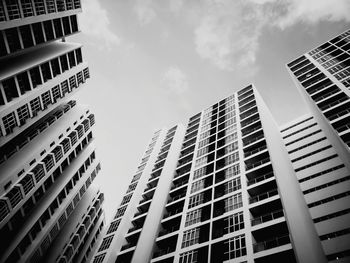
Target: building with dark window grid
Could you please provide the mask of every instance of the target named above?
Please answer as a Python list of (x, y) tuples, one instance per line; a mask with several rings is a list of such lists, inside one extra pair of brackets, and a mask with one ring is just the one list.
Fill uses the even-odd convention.
[(321, 243), (310, 214), (281, 134), (264, 102), (255, 88), (251, 85), (203, 110), (190, 118), (186, 126), (178, 125), (170, 129), (162, 129), (154, 134), (114, 217), (108, 226), (94, 257), (93, 263), (108, 262), (157, 262), (161, 263), (176, 262), (216, 262), (327, 262)]
[(95, 153), (94, 138), (92, 131), (95, 121), (94, 115), (86, 106), (78, 104), (70, 98), (72, 94), (81, 88), (89, 77), (89, 68), (82, 55), (82, 45), (65, 42), (65, 37), (78, 32), (77, 14), (81, 11), (80, 0), (5, 0), (0, 2), (0, 262), (84, 262), (89, 258), (96, 247), (96, 242), (103, 227), (104, 215), (101, 206), (105, 196), (92, 184), (100, 169), (100, 165)]
[(168, 130), (163, 128), (155, 133), (136, 171), (119, 207), (107, 228), (94, 256), (93, 263), (110, 262), (156, 262), (163, 263), (178, 262), (182, 263), (207, 262), (349, 262), (350, 258), (350, 179), (350, 110), (350, 31), (347, 31), (286, 65), (290, 73), (310, 109), (310, 113), (278, 128), (265, 104), (254, 87), (250, 86), (215, 104), (190, 118), (186, 126), (178, 125)]

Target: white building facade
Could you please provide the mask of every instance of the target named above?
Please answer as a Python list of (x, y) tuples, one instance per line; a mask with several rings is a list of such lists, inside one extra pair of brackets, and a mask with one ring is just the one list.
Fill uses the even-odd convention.
[(5, 0), (0, 2), (0, 238), (0, 262), (85, 262), (92, 254), (104, 223), (104, 214), (102, 210), (103, 194), (92, 184), (100, 169), (100, 164), (95, 152), (93, 129), (95, 122), (95, 117), (86, 106), (78, 104), (69, 97), (83, 85), (89, 77), (89, 68), (82, 55), (82, 45), (64, 42), (66, 37), (79, 32), (77, 16), (81, 9), (80, 0), (64, 0), (60, 1), (46, 0)]

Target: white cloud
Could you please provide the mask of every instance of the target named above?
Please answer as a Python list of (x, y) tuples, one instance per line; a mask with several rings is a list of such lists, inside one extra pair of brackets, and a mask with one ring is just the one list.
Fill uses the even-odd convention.
[(195, 44), (197, 53), (203, 58), (210, 61), (219, 68), (223, 70), (233, 70), (238, 67), (242, 68), (250, 65), (254, 63), (256, 59), (256, 53), (258, 49), (258, 41), (263, 24), (264, 18), (259, 8), (253, 8), (253, 4), (246, 1), (235, 1), (225, 0), (219, 1), (212, 0), (207, 2), (204, 13), (201, 17), (199, 23), (195, 29)]
[(177, 95), (181, 95), (188, 91), (189, 89), (189, 85), (187, 75), (181, 70), (177, 67), (170, 67), (165, 73), (163, 79), (164, 85), (165, 83), (165, 88), (171, 92), (172, 93)]
[(169, 0), (169, 6), (171, 11), (174, 12), (178, 12), (184, 5), (184, 0)]
[(188, 11), (189, 14), (198, 14), (197, 22), (194, 29), (194, 39), (196, 51), (200, 57), (209, 61), (222, 70), (227, 70), (231, 71), (237, 69), (250, 73), (254, 72), (257, 68), (254, 68), (257, 52), (259, 49), (259, 39), (263, 29), (266, 27), (277, 27), (283, 30), (298, 23), (302, 23), (308, 25), (312, 25), (322, 21), (345, 21), (350, 22), (350, 0), (339, 0), (335, 1), (325, 0), (231, 0), (202, 0), (198, 6), (199, 11)]
[[(278, 26), (283, 29), (294, 24), (299, 22), (303, 22), (309, 24), (315, 24), (321, 21), (339, 21), (343, 20), (349, 22), (350, 22), (350, 0), (339, 0), (335, 1), (327, 0), (288, 0), (285, 4), (285, 9), (277, 21)], [(279, 4), (277, 0), (277, 4)]]
[(80, 16), (80, 28), (84, 34), (97, 40), (102, 42), (103, 48), (111, 49), (113, 45), (117, 45), (120, 44), (121, 40), (109, 27), (110, 23), (107, 12), (100, 4), (99, 0), (84, 0), (83, 7), (83, 11)]
[(152, 1), (150, 0), (138, 0), (135, 5), (134, 8), (134, 10), (137, 16), (139, 22), (141, 26), (147, 25), (148, 24), (152, 22), (157, 16), (155, 11), (152, 6)]

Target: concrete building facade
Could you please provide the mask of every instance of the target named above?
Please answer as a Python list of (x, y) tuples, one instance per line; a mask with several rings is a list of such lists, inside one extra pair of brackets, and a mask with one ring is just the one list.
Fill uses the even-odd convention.
[(171, 129), (163, 129), (155, 133), (119, 207), (93, 259), (92, 263), (111, 262), (159, 262), (163, 263), (220, 262), (350, 262), (350, 220), (349, 216), (350, 172), (349, 138), (350, 104), (350, 32), (349, 30), (287, 64), (288, 70), (310, 109), (310, 114), (301, 117), (279, 128), (256, 89), (251, 85), (222, 100), (190, 118), (186, 126), (178, 125)]
[(77, 16), (81, 9), (80, 0), (62, 0), (58, 1), (48, 0), (5, 0), (0, 2), (0, 238), (0, 262), (86, 262), (92, 254), (104, 224), (104, 214), (102, 210), (103, 194), (92, 184), (100, 169), (100, 164), (95, 152), (93, 129), (95, 118), (88, 108), (70, 99), (72, 94), (80, 88), (90, 76), (87, 63), (83, 60), (82, 45), (65, 42), (65, 37), (79, 32)]
[(350, 252), (349, 248), (350, 238), (350, 204), (349, 200), (350, 188), (350, 171), (340, 157), (336, 148), (330, 142), (325, 133), (320, 127), (313, 116), (307, 115), (299, 118), (288, 124), (284, 125), (281, 132), (298, 180), (311, 216), (318, 234), (321, 241), (324, 252), (329, 262), (349, 262), (350, 258)]
[(186, 127), (178, 125), (168, 130), (163, 129), (155, 133), (116, 213), (105, 234), (92, 263), (107, 262), (256, 262), (327, 262), (322, 246), (298, 182), (281, 134), (271, 115), (256, 89), (250, 85), (190, 118)]

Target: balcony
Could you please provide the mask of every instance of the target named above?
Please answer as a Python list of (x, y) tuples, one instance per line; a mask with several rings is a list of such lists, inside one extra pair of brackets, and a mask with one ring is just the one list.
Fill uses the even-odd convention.
[(260, 120), (259, 114), (256, 111), (256, 114), (245, 119), (246, 120), (241, 121), (241, 127), (242, 129), (246, 127), (251, 124)]
[(326, 77), (323, 73), (319, 72), (320, 73), (307, 80), (301, 83), (305, 88), (307, 88), (315, 84), (316, 83), (317, 83), (326, 78)]
[(271, 212), (265, 214), (257, 217), (252, 218), (251, 221), (251, 225), (253, 226), (261, 224), (275, 219), (283, 217), (284, 215), (283, 209), (279, 209), (281, 210), (278, 210)]
[(244, 157), (246, 158), (250, 156), (260, 152), (266, 150), (267, 148), (266, 142), (264, 140), (257, 143), (252, 146), (244, 148)]
[(241, 129), (242, 137), (244, 137), (243, 139), (243, 143), (244, 141), (247, 145), (247, 142), (245, 142), (246, 141), (250, 140), (253, 132), (254, 132), (261, 129), (262, 127), (260, 120), (259, 122), (255, 123), (254, 124), (247, 127), (243, 129)]
[(349, 102), (349, 98), (343, 93), (341, 93), (334, 97), (335, 100), (331, 100), (334, 98), (325, 101), (317, 105), (324, 113), (324, 114), (328, 114), (325, 111), (335, 106), (337, 106), (343, 102), (346, 101), (347, 104)]
[(252, 204), (266, 199), (272, 197), (276, 195), (278, 195), (278, 191), (277, 188), (275, 189), (273, 189), (269, 191), (265, 192), (255, 196), (249, 197), (249, 204)]
[(333, 85), (333, 86), (326, 88), (326, 89), (319, 92), (318, 92), (312, 96), (312, 99), (316, 102), (318, 102), (328, 97), (329, 97), (334, 94), (340, 92), (340, 90), (337, 86)]
[(240, 116), (241, 121), (243, 121), (247, 118), (248, 118), (254, 114), (258, 112), (258, 107), (257, 109), (256, 105), (252, 104), (252, 107), (248, 108), (243, 112), (242, 110)]
[(169, 204), (178, 200), (183, 199), (181, 198), (185, 197), (186, 193), (182, 193), (177, 195), (173, 197), (172, 197), (168, 200), (167, 204)]
[(253, 179), (248, 179), (247, 184), (249, 186), (255, 184), (259, 182), (261, 182), (273, 177), (274, 175), (274, 174), (271, 170), (271, 172), (266, 173), (257, 177), (251, 178)]
[(184, 204), (184, 200), (180, 200), (179, 202), (175, 202), (170, 204), (166, 206), (166, 210), (163, 218), (167, 218), (171, 216), (175, 215), (182, 212), (183, 210)]
[(317, 92), (327, 87), (328, 87), (333, 84), (333, 82), (327, 78), (321, 81), (320, 82), (308, 87), (306, 90), (310, 95), (312, 95)]
[(266, 150), (266, 152), (262, 152), (258, 155), (254, 156), (249, 159), (244, 160), (245, 164), (246, 171), (253, 169), (262, 165), (270, 162), (270, 159), (269, 154)]
[(290, 236), (288, 235), (284, 235), (282, 236), (278, 236), (261, 242), (253, 244), (253, 249), (254, 253), (270, 249), (284, 245), (291, 243)]
[(284, 221), (272, 225), (266, 226), (266, 227), (255, 230), (252, 231), (252, 234), (253, 242), (256, 241), (253, 245), (253, 249), (254, 253), (270, 249), (288, 244), (291, 242), (290, 240), (288, 227), (286, 221)]
[(174, 235), (167, 238), (163, 239), (162, 239), (156, 242), (156, 244), (154, 248), (154, 252), (152, 258), (156, 258), (170, 253), (174, 252), (176, 248), (177, 238), (179, 237), (176, 235)]
[(244, 99), (239, 101), (239, 106), (241, 109), (243, 105), (247, 104), (247, 103), (252, 101), (255, 100), (255, 97), (253, 93), (251, 96), (247, 97)]

